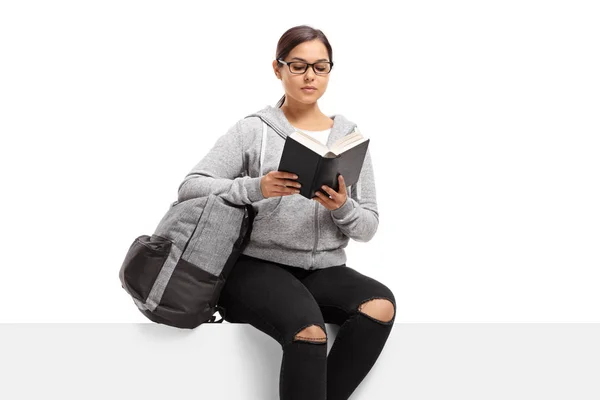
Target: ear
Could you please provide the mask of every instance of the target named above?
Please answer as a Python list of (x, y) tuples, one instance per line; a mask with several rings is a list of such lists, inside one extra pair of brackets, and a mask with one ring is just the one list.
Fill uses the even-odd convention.
[(281, 79), (281, 75), (277, 66), (278, 66), (278, 64), (277, 60), (273, 60), (272, 64), (273, 68), (275, 74), (278, 79)]

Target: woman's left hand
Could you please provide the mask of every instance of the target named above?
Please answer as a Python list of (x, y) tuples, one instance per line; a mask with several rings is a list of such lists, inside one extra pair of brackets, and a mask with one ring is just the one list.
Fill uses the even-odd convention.
[(328, 197), (319, 191), (316, 192), (316, 196), (311, 199), (316, 200), (329, 210), (332, 211), (337, 209), (344, 205), (347, 200), (347, 192), (345, 182), (341, 174), (338, 176), (339, 188), (340, 192), (337, 192), (328, 186), (323, 184), (322, 189), (326, 191), (330, 195)]

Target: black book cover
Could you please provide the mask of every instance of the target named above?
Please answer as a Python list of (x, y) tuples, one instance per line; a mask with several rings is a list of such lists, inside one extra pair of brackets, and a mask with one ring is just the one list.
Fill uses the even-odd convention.
[(290, 172), (299, 176), (297, 180), (302, 186), (299, 194), (309, 199), (314, 198), (314, 193), (318, 190), (328, 195), (320, 186), (326, 185), (339, 192), (338, 174), (341, 174), (344, 178), (346, 186), (354, 185), (358, 181), (370, 139), (349, 149), (336, 157), (328, 158), (320, 155), (288, 136), (284, 145), (278, 171)]

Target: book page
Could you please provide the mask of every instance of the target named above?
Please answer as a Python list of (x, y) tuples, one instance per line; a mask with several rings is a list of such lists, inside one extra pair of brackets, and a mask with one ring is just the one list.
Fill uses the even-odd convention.
[(352, 133), (343, 137), (339, 140), (331, 147), (331, 151), (337, 155), (338, 155), (360, 144), (368, 139), (362, 135), (356, 128), (355, 131)]
[(362, 136), (359, 132), (354, 132), (352, 133), (347, 135), (337, 140), (332, 146), (332, 148), (337, 147), (342, 147), (347, 144), (354, 141), (359, 139), (363, 137)]
[(353, 132), (339, 139), (329, 148), (313, 137), (301, 131), (296, 131), (289, 135), (290, 138), (295, 140), (316, 153), (326, 158), (333, 158), (367, 140), (356, 128)]
[(322, 156), (326, 156), (329, 152), (329, 148), (321, 143), (316, 139), (300, 131), (296, 131), (289, 136), (290, 138), (295, 140), (313, 151), (318, 154)]

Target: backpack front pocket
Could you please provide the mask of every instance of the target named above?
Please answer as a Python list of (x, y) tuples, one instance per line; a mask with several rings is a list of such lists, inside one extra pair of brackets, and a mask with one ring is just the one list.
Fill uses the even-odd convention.
[(130, 248), (121, 267), (119, 275), (123, 288), (132, 296), (140, 301), (145, 302), (170, 252), (172, 243), (170, 240), (156, 235), (142, 235), (135, 239)]

